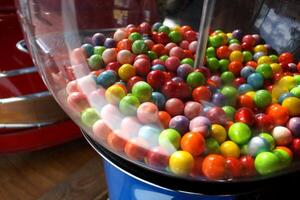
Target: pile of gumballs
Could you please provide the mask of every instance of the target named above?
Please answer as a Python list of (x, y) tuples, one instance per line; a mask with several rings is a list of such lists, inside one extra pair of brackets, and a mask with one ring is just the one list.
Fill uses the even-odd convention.
[(210, 31), (204, 66), (193, 67), (197, 45), (197, 33), (188, 26), (176, 26), (171, 28), (160, 23), (150, 24), (144, 22), (137, 26), (131, 24), (124, 28), (117, 29), (109, 38), (101, 33), (94, 34), (89, 42), (73, 50), (71, 56), (73, 80), (69, 81), (66, 88), (67, 102), (70, 109), (77, 114), (81, 124), (97, 142), (133, 161), (138, 161), (157, 169), (180, 176), (199, 177), (217, 180), (225, 180), (273, 174), (281, 170), (287, 170), (300, 156), (300, 63), (296, 63), (292, 54), (287, 52), (278, 55), (256, 34), (243, 34), (241, 30), (236, 30), (231, 33), (225, 33), (220, 30)]

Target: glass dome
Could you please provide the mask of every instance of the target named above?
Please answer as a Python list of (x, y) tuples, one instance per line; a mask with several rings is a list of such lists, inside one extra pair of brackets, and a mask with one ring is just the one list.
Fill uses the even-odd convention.
[(83, 1), (43, 0), (18, 0), (20, 20), (33, 58), (45, 83), (59, 104), (65, 111), (94, 141), (111, 152), (137, 165), (159, 173), (186, 179), (215, 182), (250, 181), (267, 178), (299, 170), (300, 140), (300, 75), (299, 52), (300, 28), (299, 3), (295, 1), (271, 1), (267, 0), (245, 1), (238, 0), (202, 1), (169, 0), (165, 1), (143, 0), (116, 0), (112, 1), (90, 0)]

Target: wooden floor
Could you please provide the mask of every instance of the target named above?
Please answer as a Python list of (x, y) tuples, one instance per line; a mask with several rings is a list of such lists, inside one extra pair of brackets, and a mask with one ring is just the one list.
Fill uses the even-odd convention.
[(21, 153), (3, 156), (0, 157), (0, 200), (73, 200), (102, 200), (107, 199), (107, 192), (105, 182), (105, 178), (102, 169), (101, 159), (92, 148), (88, 145), (86, 141), (82, 139), (59, 146), (39, 151), (27, 153)]

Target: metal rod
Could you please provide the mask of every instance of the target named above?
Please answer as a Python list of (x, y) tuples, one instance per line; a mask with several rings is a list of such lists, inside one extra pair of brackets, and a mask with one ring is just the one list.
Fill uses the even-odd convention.
[(210, 24), (214, 9), (215, 4), (215, 0), (204, 0), (203, 5), (201, 19), (199, 30), (198, 41), (195, 63), (194, 67), (197, 68), (203, 65), (205, 54), (206, 51), (205, 51), (207, 43), (209, 31), (209, 28)]

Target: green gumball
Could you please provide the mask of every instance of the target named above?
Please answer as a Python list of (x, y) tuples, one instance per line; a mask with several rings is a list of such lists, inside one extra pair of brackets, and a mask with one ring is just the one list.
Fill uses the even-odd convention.
[(166, 129), (162, 131), (159, 136), (159, 145), (165, 149), (170, 153), (172, 153), (178, 150), (180, 146), (180, 144), (181, 136), (179, 132), (174, 129)]
[(84, 110), (81, 114), (81, 121), (85, 126), (92, 127), (92, 126), (96, 121), (100, 119), (100, 118), (97, 112), (94, 108), (88, 108)]
[(138, 81), (140, 82), (135, 83), (132, 88), (132, 94), (139, 99), (140, 102), (143, 102), (150, 101), (152, 94), (152, 87), (147, 83), (143, 81)]
[(262, 152), (257, 155), (254, 162), (256, 170), (259, 174), (264, 175), (268, 175), (273, 173), (279, 170), (280, 168), (280, 159), (274, 153), (268, 152)]
[(221, 108), (225, 111), (227, 120), (233, 121), (236, 110), (234, 107), (230, 106), (224, 106)]
[(239, 122), (232, 124), (229, 129), (228, 134), (229, 138), (236, 143), (240, 145), (242, 145), (248, 142), (251, 136), (251, 131), (248, 125), (244, 123), (240, 122)]
[(140, 103), (138, 98), (133, 95), (128, 95), (124, 97), (123, 97), (120, 102), (119, 104), (119, 108), (122, 114), (127, 115), (136, 115), (137, 109), (139, 107)]
[(142, 40), (135, 40), (132, 45), (132, 52), (135, 54), (139, 54), (146, 53), (148, 49), (148, 47), (146, 43)]
[(279, 158), (280, 162), (280, 168), (282, 169), (290, 166), (291, 162), (292, 162), (292, 158), (290, 156), (285, 150), (281, 149), (276, 149), (272, 152)]
[(194, 72), (190, 73), (187, 77), (187, 84), (193, 88), (195, 88), (195, 87), (203, 85), (205, 83), (205, 79), (204, 75), (200, 72)]
[(272, 69), (270, 65), (265, 63), (263, 64), (261, 64), (257, 66), (256, 71), (257, 72), (261, 74), (265, 79), (268, 79), (272, 77)]
[(293, 87), (295, 88), (291, 89), (290, 93), (291, 93), (296, 97), (300, 98), (300, 86), (296, 86), (298, 87)]
[(256, 92), (254, 96), (254, 101), (257, 107), (260, 108), (264, 108), (271, 104), (272, 102), (272, 97), (270, 93), (266, 90), (260, 90), (256, 91)]
[(220, 146), (217, 140), (213, 138), (210, 138), (206, 139), (206, 145), (207, 153), (212, 154), (219, 154), (220, 152)]

